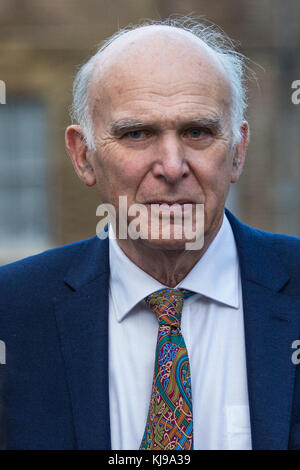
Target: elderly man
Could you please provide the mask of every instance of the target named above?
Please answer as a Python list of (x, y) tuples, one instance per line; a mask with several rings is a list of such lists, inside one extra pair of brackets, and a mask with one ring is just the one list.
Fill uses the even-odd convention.
[[(66, 145), (77, 173), (87, 186), (98, 185), (101, 201), (115, 208), (116, 224), (92, 239), (56, 249), (2, 268), (0, 272), (1, 298), (1, 339), (5, 341), (7, 354), (4, 400), (6, 408), (7, 448), (88, 449), (275, 449), (300, 448), (300, 374), (292, 358), (294, 341), (299, 337), (299, 282), (300, 244), (297, 238), (265, 233), (243, 225), (224, 207), (230, 184), (237, 181), (243, 168), (248, 140), (248, 125), (243, 116), (245, 108), (242, 58), (227, 47), (214, 31), (199, 24), (191, 28), (170, 23), (146, 25), (118, 32), (81, 68), (75, 81), (73, 110), (77, 122), (66, 129)], [(137, 203), (145, 209), (139, 221), (140, 237), (120, 236), (120, 220), (127, 229), (133, 218), (119, 208), (123, 197), (130, 208)], [(195, 235), (202, 230), (203, 242), (195, 249), (187, 249), (188, 236), (176, 237), (175, 232), (187, 206)], [(154, 207), (157, 220), (169, 219), (169, 237), (164, 237), (161, 226), (154, 237), (148, 223)], [(204, 207), (204, 226), (196, 216), (198, 207)]]

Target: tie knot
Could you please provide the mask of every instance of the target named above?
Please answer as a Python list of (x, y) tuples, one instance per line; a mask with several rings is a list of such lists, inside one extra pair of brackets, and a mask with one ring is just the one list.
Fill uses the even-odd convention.
[(165, 324), (173, 327), (180, 328), (182, 311), (184, 300), (194, 294), (193, 292), (183, 289), (161, 289), (147, 296), (145, 300), (149, 307), (155, 312), (160, 326)]

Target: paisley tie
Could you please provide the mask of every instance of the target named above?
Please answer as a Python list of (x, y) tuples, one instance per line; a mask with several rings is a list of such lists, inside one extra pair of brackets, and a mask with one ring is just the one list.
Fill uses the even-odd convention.
[(181, 331), (181, 317), (184, 299), (195, 293), (182, 289), (162, 289), (146, 297), (145, 301), (156, 314), (159, 324), (153, 382), (149, 410), (145, 430), (140, 449), (163, 450), (172, 450), (193, 449), (193, 431), (192, 398), (190, 368), (187, 350)]

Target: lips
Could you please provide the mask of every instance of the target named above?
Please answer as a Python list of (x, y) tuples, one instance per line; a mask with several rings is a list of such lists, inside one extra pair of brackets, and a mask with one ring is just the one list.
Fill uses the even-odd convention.
[(149, 208), (153, 214), (160, 214), (164, 215), (181, 214), (185, 213), (187, 216), (191, 216), (192, 208), (194, 204), (193, 202), (185, 200), (179, 200), (175, 201), (151, 201), (146, 204), (151, 207)]
[(170, 206), (176, 204), (181, 205), (190, 204), (194, 204), (194, 202), (193, 201), (181, 200), (178, 200), (174, 201), (150, 201), (145, 204), (156, 204), (160, 205), (165, 204)]

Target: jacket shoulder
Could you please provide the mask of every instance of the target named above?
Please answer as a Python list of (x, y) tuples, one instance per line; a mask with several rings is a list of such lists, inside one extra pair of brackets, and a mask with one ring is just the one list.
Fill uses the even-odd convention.
[(295, 236), (280, 233), (276, 233), (264, 231), (259, 229), (244, 225), (249, 232), (250, 238), (255, 237), (259, 241), (260, 241), (264, 244), (268, 244), (270, 248), (275, 250), (282, 260), (291, 263), (295, 262), (298, 264), (300, 261), (300, 238)]
[[(9, 298), (16, 299), (23, 295), (27, 296), (30, 291), (35, 297), (40, 293), (47, 291), (49, 297), (50, 291), (57, 292), (58, 283), (60, 284), (73, 260), (83, 252), (85, 251), (87, 247), (92, 245), (99, 239), (96, 237), (51, 249), (41, 253), (0, 267), (0, 297), (5, 304)], [(2, 302), (0, 301), (0, 307)]]
[(272, 240), (273, 245), (281, 260), (283, 264), (299, 278), (300, 278), (300, 238), (292, 236), (280, 234), (271, 234)]
[[(280, 273), (289, 277), (289, 282), (286, 287), (285, 292), (291, 295), (299, 296), (300, 275), (300, 238), (295, 236), (264, 231), (256, 228), (251, 227), (238, 220), (230, 211), (226, 210), (226, 214), (231, 224), (239, 251), (239, 256), (244, 272), (252, 279), (260, 279), (261, 283), (266, 283), (266, 279), (274, 279), (275, 273), (278, 277)], [(271, 281), (267, 284), (272, 285)]]
[(234, 230), (235, 235), (239, 238), (242, 236), (244, 242), (248, 242), (250, 243), (256, 241), (262, 244), (266, 244), (272, 246), (283, 254), (288, 253), (294, 252), (295, 255), (299, 257), (300, 255), (300, 238), (296, 236), (288, 235), (280, 233), (275, 233), (262, 230), (248, 225), (239, 220), (226, 208), (225, 212)]

